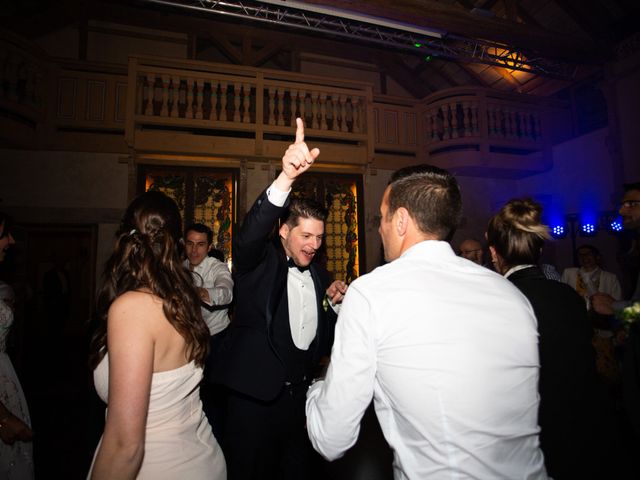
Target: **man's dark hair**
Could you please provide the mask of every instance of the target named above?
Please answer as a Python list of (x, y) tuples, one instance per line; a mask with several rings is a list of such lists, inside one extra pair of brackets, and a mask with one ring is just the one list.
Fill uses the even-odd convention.
[(576, 249), (576, 254), (581, 250), (585, 249), (590, 251), (596, 258), (601, 256), (599, 255), (601, 255), (599, 250), (594, 246), (590, 244), (585, 244), (578, 246)]
[(402, 207), (406, 208), (420, 230), (424, 233), (430, 233), (442, 240), (449, 238), (458, 226), (461, 218), (462, 202), (458, 184), (454, 177), (446, 170), (427, 164), (406, 167), (398, 170), (393, 174), (389, 183), (388, 211), (386, 215), (393, 215), (398, 208)]
[(623, 188), (625, 193), (632, 190), (636, 190), (640, 191), (640, 182), (634, 182), (632, 183), (627, 183), (623, 184)]
[(207, 245), (211, 245), (213, 241), (213, 233), (211, 229), (207, 226), (203, 224), (199, 223), (194, 223), (190, 225), (185, 229), (185, 240), (187, 235), (190, 231), (194, 231), (199, 233), (203, 233), (207, 235)]
[(327, 210), (319, 203), (313, 199), (303, 198), (292, 199), (282, 219), (282, 224), (287, 224), (291, 229), (297, 226), (300, 218), (311, 218), (325, 222), (327, 217)]

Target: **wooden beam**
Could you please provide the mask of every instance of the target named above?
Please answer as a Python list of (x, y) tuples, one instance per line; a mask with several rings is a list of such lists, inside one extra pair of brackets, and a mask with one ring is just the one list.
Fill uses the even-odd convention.
[(612, 53), (610, 49), (604, 48), (587, 38), (576, 38), (566, 34), (551, 32), (532, 25), (517, 23), (494, 17), (488, 18), (475, 15), (456, 5), (440, 3), (434, 0), (395, 0), (392, 4), (385, 0), (306, 0), (306, 3), (333, 7), (434, 29), (466, 37), (485, 39), (507, 44), (552, 58), (591, 63), (604, 60)]
[(592, 1), (588, 2), (580, 0), (555, 0), (555, 2), (580, 28), (594, 40), (609, 40), (609, 27), (614, 23), (609, 11), (597, 2)]

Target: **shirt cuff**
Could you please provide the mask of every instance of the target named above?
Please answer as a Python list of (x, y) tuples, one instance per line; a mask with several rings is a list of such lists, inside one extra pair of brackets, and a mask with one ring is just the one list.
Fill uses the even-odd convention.
[(269, 202), (275, 206), (279, 207), (283, 207), (291, 191), (291, 187), (288, 191), (284, 192), (276, 187), (274, 181), (268, 188), (266, 192)]

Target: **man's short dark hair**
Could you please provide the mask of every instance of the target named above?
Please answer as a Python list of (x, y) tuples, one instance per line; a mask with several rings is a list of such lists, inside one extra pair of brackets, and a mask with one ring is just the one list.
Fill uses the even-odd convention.
[(589, 252), (593, 254), (596, 258), (601, 256), (599, 255), (601, 255), (599, 250), (594, 246), (590, 244), (582, 244), (576, 248), (576, 254), (578, 254), (580, 250), (585, 250), (583, 249), (589, 250)]
[(287, 224), (291, 229), (297, 226), (300, 218), (311, 218), (325, 222), (327, 217), (327, 210), (318, 202), (312, 199), (304, 198), (292, 199), (282, 219), (282, 224)]
[(213, 243), (213, 231), (207, 226), (201, 223), (194, 223), (190, 225), (185, 229), (185, 239), (190, 231), (194, 231), (199, 233), (203, 233), (207, 235), (207, 244), (210, 245)]
[(636, 190), (640, 191), (640, 182), (633, 182), (631, 183), (627, 183), (623, 184), (623, 188), (625, 193), (632, 190)]
[(449, 238), (458, 226), (461, 218), (462, 204), (459, 187), (455, 178), (446, 170), (427, 164), (421, 164), (400, 169), (392, 175), (389, 185), (390, 189), (388, 198), (389, 204), (387, 215), (393, 215), (398, 208), (402, 207), (406, 208), (420, 230), (424, 233), (434, 234), (440, 240)]

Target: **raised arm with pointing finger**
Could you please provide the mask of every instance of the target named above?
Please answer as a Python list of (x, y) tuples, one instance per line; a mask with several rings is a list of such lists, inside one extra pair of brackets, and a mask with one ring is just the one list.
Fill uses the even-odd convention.
[[(317, 148), (309, 149), (304, 140), (304, 126), (301, 119), (297, 119), (296, 137), (282, 157), (282, 170), (276, 179), (258, 198), (246, 216), (233, 244), (237, 308), (236, 313), (217, 363), (216, 378), (231, 389), (224, 439), (225, 451), (230, 476), (237, 479), (252, 478), (272, 478), (284, 469), (284, 478), (310, 478), (309, 466), (310, 444), (304, 428), (305, 422), (304, 405), (306, 392), (320, 359), (329, 353), (332, 343), (336, 314), (324, 301), (326, 294), (333, 305), (340, 302), (346, 289), (343, 282), (331, 283), (329, 273), (313, 261), (324, 237), (325, 209), (314, 201), (303, 199), (290, 200), (289, 195), (294, 181), (311, 167), (321, 152)], [(273, 239), (272, 232), (280, 219), (277, 235)]]

